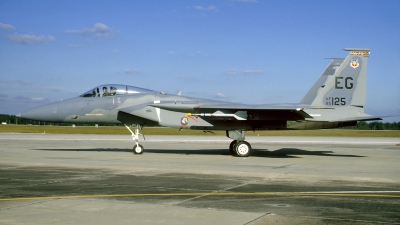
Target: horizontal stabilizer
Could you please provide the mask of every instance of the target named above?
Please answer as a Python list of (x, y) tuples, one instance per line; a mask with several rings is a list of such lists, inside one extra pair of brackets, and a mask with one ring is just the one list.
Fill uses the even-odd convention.
[[(363, 117), (353, 117), (345, 118), (337, 120), (329, 120), (329, 122), (342, 122), (359, 121), (367, 121), (382, 120), (383, 117), (370, 116), (367, 116)], [(319, 121), (317, 120), (312, 120), (315, 121)]]
[[(370, 115), (372, 116), (358, 117), (354, 117), (342, 119), (339, 121), (368, 121), (383, 120), (383, 118), (396, 117), (400, 116), (400, 115), (392, 115), (378, 116), (374, 116)], [(337, 121), (333, 121), (331, 122), (335, 122)]]

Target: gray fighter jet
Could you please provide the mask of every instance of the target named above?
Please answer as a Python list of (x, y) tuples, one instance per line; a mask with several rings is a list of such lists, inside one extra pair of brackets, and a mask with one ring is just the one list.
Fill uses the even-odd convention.
[[(143, 126), (149, 126), (156, 125), (181, 129), (206, 130), (225, 130), (227, 137), (233, 139), (229, 147), (233, 156), (246, 157), (251, 154), (251, 145), (245, 141), (245, 131), (254, 130), (315, 129), (335, 128), (356, 125), (357, 121), (380, 120), (381, 118), (372, 116), (364, 113), (364, 107), (366, 99), (366, 71), (369, 54), (369, 49), (361, 48), (345, 48), (349, 53), (346, 58), (334, 58), (316, 82), (302, 100), (297, 104), (272, 104), (252, 105), (218, 101), (173, 95), (141, 88), (125, 85), (108, 84), (98, 86), (77, 97), (35, 108), (21, 113), (19, 117), (35, 120), (55, 122), (86, 123), (123, 123), (131, 133), (135, 143), (132, 151), (136, 154), (141, 154), (144, 150), (143, 146), (139, 144), (139, 132)], [(136, 127), (133, 132), (128, 125), (132, 124)]]

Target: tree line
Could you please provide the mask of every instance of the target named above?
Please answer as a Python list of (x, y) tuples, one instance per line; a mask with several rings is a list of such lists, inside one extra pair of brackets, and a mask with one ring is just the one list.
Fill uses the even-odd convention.
[(354, 129), (361, 130), (400, 130), (400, 122), (393, 122), (391, 123), (387, 122), (383, 123), (384, 122), (379, 122), (373, 121), (375, 122), (369, 122), (361, 121), (357, 123), (357, 124), (354, 128)]
[[(365, 130), (400, 130), (400, 122), (391, 122), (393, 123), (385, 122), (386, 123), (381, 122), (373, 121), (375, 122), (371, 122), (359, 121), (356, 126), (348, 127), (346, 128), (348, 129)], [(65, 126), (69, 126), (73, 123), (59, 123), (43, 122), (31, 120), (29, 120), (17, 117), (14, 115), (0, 114), (0, 122), (4, 122), (8, 124), (19, 124), (26, 125), (30, 124), (35, 125), (44, 125)], [(122, 126), (122, 124), (106, 124), (98, 123), (98, 125), (103, 126), (115, 125)], [(95, 125), (95, 123), (86, 123), (84, 124), (75, 124), (78, 125)]]

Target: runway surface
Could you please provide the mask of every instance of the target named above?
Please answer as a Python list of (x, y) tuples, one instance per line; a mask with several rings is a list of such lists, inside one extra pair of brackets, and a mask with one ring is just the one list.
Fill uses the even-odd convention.
[(228, 148), (231, 139), (220, 136), (146, 136), (146, 141), (140, 140), (145, 149), (144, 155), (135, 155), (130, 151), (134, 143), (129, 135), (67, 135), (0, 133), (0, 224), (162, 224), (362, 224), (400, 224), (400, 145), (400, 138), (293, 137), (247, 137), (253, 148), (252, 156), (245, 158), (231, 157)]

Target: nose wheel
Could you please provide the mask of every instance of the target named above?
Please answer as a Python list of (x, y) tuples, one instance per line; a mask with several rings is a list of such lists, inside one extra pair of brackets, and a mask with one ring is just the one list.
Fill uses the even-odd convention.
[(135, 132), (134, 132), (126, 125), (124, 126), (130, 131), (132, 135), (132, 139), (135, 141), (135, 145), (133, 147), (133, 153), (136, 154), (141, 154), (145, 151), (144, 150), (143, 146), (139, 144), (139, 135), (143, 135), (144, 141), (145, 139), (145, 138), (144, 134), (140, 134), (139, 131), (139, 129), (142, 130), (140, 126), (141, 125), (136, 125), (135, 130)]
[(134, 145), (133, 149), (133, 153), (136, 154), (142, 154), (144, 150), (143, 146), (139, 144), (135, 145)]

